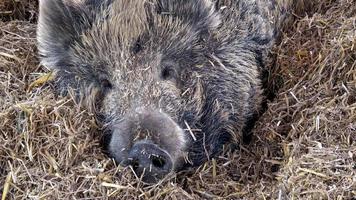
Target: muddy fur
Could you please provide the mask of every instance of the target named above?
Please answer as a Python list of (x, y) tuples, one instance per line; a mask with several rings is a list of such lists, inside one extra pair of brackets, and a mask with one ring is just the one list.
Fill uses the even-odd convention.
[[(295, 10), (299, 12), (304, 5), (290, 1), (244, 0), (234, 1), (224, 0), (196, 0), (192, 1), (182, 0), (133, 0), (73, 1), (41, 0), (38, 33), (38, 43), (42, 64), (57, 71), (57, 85), (59, 93), (66, 94), (69, 88), (74, 89), (77, 95), (101, 118), (97, 120), (104, 126), (110, 155), (120, 162), (125, 156), (118, 153), (118, 149), (128, 151), (137, 139), (149, 139), (174, 156), (174, 165), (176, 170), (188, 165), (198, 165), (219, 153), (228, 142), (239, 143), (243, 134), (248, 135), (255, 119), (259, 115), (264, 98), (262, 84), (262, 78), (266, 65), (272, 64), (270, 50), (279, 40), (279, 29), (289, 23)], [(152, 119), (159, 119), (164, 115), (161, 126), (147, 128), (141, 124), (151, 124), (151, 118), (141, 116), (153, 115)], [(169, 136), (164, 135), (174, 127)]]

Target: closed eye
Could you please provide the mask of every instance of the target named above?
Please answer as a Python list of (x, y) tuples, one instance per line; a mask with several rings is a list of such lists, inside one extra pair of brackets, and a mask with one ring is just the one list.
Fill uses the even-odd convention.
[(174, 78), (175, 72), (174, 70), (167, 67), (163, 68), (163, 69), (161, 73), (161, 78), (164, 80), (168, 80)]
[(112, 89), (113, 85), (111, 83), (108, 79), (103, 79), (101, 82), (101, 86), (105, 89)]
[(132, 52), (135, 54), (140, 53), (138, 52), (142, 51), (143, 47), (143, 43), (142, 38), (138, 38), (137, 40), (132, 47)]
[(138, 41), (133, 47), (132, 51), (136, 54), (140, 52), (142, 50), (142, 46)]

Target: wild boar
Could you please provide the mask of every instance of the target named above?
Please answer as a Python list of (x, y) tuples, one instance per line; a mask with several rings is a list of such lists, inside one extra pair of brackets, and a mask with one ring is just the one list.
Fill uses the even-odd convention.
[(98, 120), (105, 128), (106, 148), (110, 155), (116, 162), (132, 166), (138, 175), (142, 175), (145, 181), (154, 182), (172, 171), (181, 169), (187, 166), (196, 166), (217, 155), (222, 151), (224, 145), (231, 143), (239, 143), (243, 135), (248, 135), (259, 112), (264, 98), (261, 77), (266, 65), (269, 61), (269, 52), (278, 38), (278, 32), (285, 9), (288, 2), (278, 3), (272, 0), (74, 0), (40, 0), (40, 10), (38, 26), (38, 45), (41, 61), (44, 66), (57, 71), (57, 89), (63, 95), (71, 88), (99, 116)]

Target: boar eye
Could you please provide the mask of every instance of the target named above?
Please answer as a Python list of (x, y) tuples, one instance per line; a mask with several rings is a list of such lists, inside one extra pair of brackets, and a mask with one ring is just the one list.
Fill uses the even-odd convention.
[(136, 54), (142, 50), (142, 47), (140, 43), (136, 43), (134, 47), (133, 48), (133, 52)]
[(137, 54), (138, 53), (143, 49), (142, 45), (141, 42), (142, 44), (140, 37), (135, 43), (132, 48), (133, 53)]
[(162, 70), (161, 75), (162, 79), (164, 80), (168, 80), (172, 78), (173, 78), (174, 74), (174, 70), (167, 67), (166, 67)]
[(113, 86), (112, 85), (110, 81), (106, 79), (103, 79), (101, 82), (102, 87), (106, 89), (112, 89)]

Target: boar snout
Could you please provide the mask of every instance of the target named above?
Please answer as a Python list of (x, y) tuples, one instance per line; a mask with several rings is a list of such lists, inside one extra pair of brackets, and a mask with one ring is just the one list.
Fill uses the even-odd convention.
[(173, 170), (180, 166), (179, 165), (186, 147), (187, 143), (184, 132), (181, 128), (170, 116), (163, 112), (153, 109), (138, 108), (133, 111), (126, 114), (121, 121), (115, 124), (113, 128), (108, 150), (118, 163), (125, 166), (131, 165), (134, 170), (139, 177), (142, 177), (144, 182), (152, 183), (162, 178)]
[(143, 140), (135, 143), (131, 149), (128, 158), (124, 163), (131, 165), (134, 170), (139, 177), (142, 175), (143, 181), (151, 183), (156, 181), (162, 178), (173, 170), (173, 162), (171, 157), (166, 151), (162, 149), (151, 141), (149, 140)]

